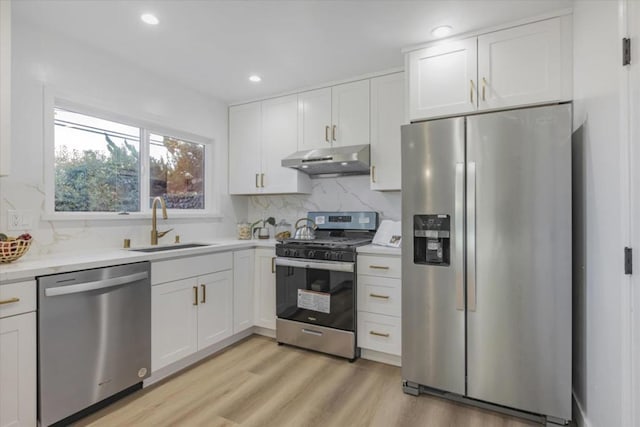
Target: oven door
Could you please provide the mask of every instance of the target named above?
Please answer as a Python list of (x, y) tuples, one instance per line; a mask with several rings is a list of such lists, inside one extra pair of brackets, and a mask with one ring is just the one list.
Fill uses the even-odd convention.
[(349, 331), (355, 331), (355, 263), (284, 258), (276, 258), (276, 292), (277, 318), (291, 320)]

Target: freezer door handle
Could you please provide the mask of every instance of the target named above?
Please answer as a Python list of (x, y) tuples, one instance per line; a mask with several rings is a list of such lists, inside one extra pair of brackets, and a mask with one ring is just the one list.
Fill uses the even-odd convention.
[(476, 162), (469, 162), (467, 165), (467, 311), (476, 311)]
[(464, 163), (456, 163), (455, 174), (455, 218), (454, 222), (455, 268), (456, 306), (456, 310), (464, 311), (464, 271), (463, 242), (464, 224), (463, 220), (464, 214)]

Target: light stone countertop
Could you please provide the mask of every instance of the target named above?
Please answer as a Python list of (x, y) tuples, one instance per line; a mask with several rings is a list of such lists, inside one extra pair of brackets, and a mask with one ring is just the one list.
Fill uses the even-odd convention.
[(388, 255), (401, 256), (401, 248), (395, 248), (370, 244), (368, 245), (361, 246), (357, 248), (357, 253), (361, 254), (384, 255)]
[(124, 264), (146, 261), (156, 261), (212, 253), (254, 248), (259, 247), (274, 248), (277, 241), (272, 239), (266, 240), (253, 240), (219, 239), (221, 240), (203, 241), (199, 242), (213, 245), (193, 248), (169, 250), (150, 253), (140, 252), (119, 248), (115, 249), (91, 250), (75, 253), (63, 253), (55, 255), (50, 254), (36, 257), (27, 257), (8, 264), (0, 264), (0, 285), (17, 281), (32, 280), (36, 277), (46, 275)]

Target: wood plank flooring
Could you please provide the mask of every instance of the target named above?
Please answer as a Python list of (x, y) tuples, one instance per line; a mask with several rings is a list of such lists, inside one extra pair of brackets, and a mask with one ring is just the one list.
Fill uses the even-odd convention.
[(100, 411), (78, 422), (76, 426), (181, 426), (314, 427), (370, 426), (375, 427), (408, 426), (459, 427), (523, 427), (537, 424), (430, 396), (413, 397), (402, 393), (400, 368), (361, 359), (353, 363), (337, 358), (286, 346), (278, 346), (273, 339), (254, 335), (165, 381), (135, 393)]

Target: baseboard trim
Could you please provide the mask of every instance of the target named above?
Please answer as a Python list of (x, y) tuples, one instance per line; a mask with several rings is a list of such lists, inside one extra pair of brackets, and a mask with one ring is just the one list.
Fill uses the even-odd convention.
[(572, 391), (572, 395), (573, 417), (572, 417), (577, 427), (591, 427), (591, 425), (587, 418), (585, 413), (580, 402), (575, 393), (575, 391)]
[(165, 379), (185, 369), (207, 357), (208, 357), (239, 341), (253, 334), (254, 332), (253, 328), (248, 328), (215, 344), (190, 355), (182, 359), (164, 367), (152, 373), (152, 375), (143, 382), (143, 387), (147, 387)]
[(266, 328), (258, 326), (254, 326), (252, 330), (255, 334), (264, 336), (276, 339), (276, 334), (275, 329)]
[(361, 358), (387, 364), (400, 367), (401, 365), (401, 356), (394, 355), (373, 350), (361, 348)]

